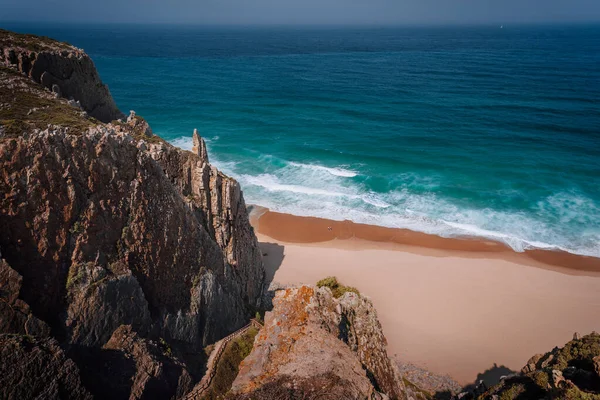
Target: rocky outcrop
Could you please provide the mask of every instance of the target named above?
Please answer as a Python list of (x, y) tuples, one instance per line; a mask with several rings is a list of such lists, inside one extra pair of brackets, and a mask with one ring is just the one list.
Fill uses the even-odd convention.
[(334, 298), (329, 288), (302, 287), (277, 291), (273, 301), (274, 309), (265, 315), (265, 325), (258, 335), (251, 353), (240, 365), (240, 371), (231, 389), (241, 397), (263, 398), (279, 388), (290, 396), (280, 398), (294, 398), (301, 393), (316, 393), (325, 386), (329, 392), (343, 394), (342, 398), (355, 399), (380, 398), (407, 399), (407, 390), (396, 367), (389, 358), (386, 351), (386, 343), (375, 311), (370, 300), (350, 291), (339, 299)]
[(243, 325), (260, 300), (264, 274), (256, 239), (250, 227), (239, 185), (204, 162), (198, 155), (178, 149), (164, 142), (148, 143), (136, 140), (122, 127), (108, 125), (95, 127), (80, 135), (71, 135), (59, 128), (25, 134), (15, 139), (0, 141), (0, 163), (3, 173), (0, 183), (0, 191), (7, 194), (0, 202), (0, 223), (7, 228), (0, 235), (0, 245), (7, 260), (24, 278), (22, 297), (40, 318), (64, 329), (77, 344), (101, 345), (120, 324), (132, 324), (141, 329), (152, 325), (162, 336), (185, 342), (197, 348), (215, 341)]
[(520, 374), (503, 379), (499, 384), (491, 388), (477, 398), (482, 399), (551, 399), (595, 399), (600, 398), (600, 374), (597, 369), (597, 363), (600, 358), (600, 334), (594, 333), (584, 336), (574, 335), (574, 339), (566, 344), (563, 348), (556, 348), (550, 352), (533, 356), (523, 368)]
[[(245, 325), (260, 305), (264, 281), (264, 271), (257, 241), (249, 222), (240, 185), (210, 165), (203, 139), (194, 132), (195, 153), (175, 148), (153, 134), (146, 121), (132, 113), (127, 121), (99, 122), (72, 103), (53, 95), (46, 87), (78, 100), (85, 111), (103, 120), (113, 119), (112, 101), (86, 54), (70, 46), (46, 39), (4, 32), (0, 32), (0, 57), (12, 67), (0, 67), (0, 284), (0, 332), (32, 335), (38, 340), (52, 335), (81, 369), (85, 385), (96, 395), (108, 395), (102, 388), (113, 388), (117, 398), (142, 398), (153, 392), (181, 398), (201, 377), (202, 348)], [(26, 368), (32, 352), (25, 352), (18, 368)], [(186, 355), (185, 363), (165, 351)], [(113, 376), (107, 365), (124, 372)]]
[(457, 382), (448, 375), (439, 375), (417, 365), (398, 359), (396, 361), (401, 374), (404, 378), (422, 390), (431, 394), (435, 394), (440, 398), (450, 398), (454, 395), (461, 393), (464, 387)]
[(117, 108), (107, 86), (103, 84), (90, 57), (81, 50), (73, 46), (46, 38), (42, 38), (0, 30), (0, 65), (12, 67), (63, 98), (76, 100), (89, 115), (103, 122), (109, 122), (120, 118), (124, 116)]
[(67, 358), (57, 343), (55, 339), (36, 339), (30, 336), (18, 335), (0, 334), (0, 398), (9, 400), (26, 399), (89, 400), (93, 398), (81, 382), (78, 368), (74, 362)]

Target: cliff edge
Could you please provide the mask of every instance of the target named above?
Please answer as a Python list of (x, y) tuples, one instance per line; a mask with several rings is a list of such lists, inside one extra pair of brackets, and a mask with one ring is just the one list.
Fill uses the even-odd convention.
[[(70, 398), (100, 397), (113, 392), (117, 398), (142, 398), (152, 391), (166, 398), (182, 397), (202, 377), (203, 347), (244, 326), (260, 305), (264, 282), (264, 270), (257, 240), (249, 223), (245, 203), (239, 184), (210, 165), (203, 140), (194, 132), (194, 152), (177, 149), (153, 134), (146, 121), (133, 113), (124, 121), (107, 89), (101, 82), (90, 58), (76, 48), (49, 39), (0, 31), (0, 104), (0, 329), (0, 343), (23, 349), (19, 373), (3, 376), (0, 398), (16, 396), (11, 390), (23, 376), (35, 376), (39, 370), (29, 370), (28, 355), (58, 354), (68, 361), (49, 361), (44, 368), (68, 369), (65, 386), (76, 388)], [(45, 398), (62, 398), (61, 380), (47, 381), (60, 387)], [(30, 392), (19, 392), (19, 398), (37, 397), (34, 386)], [(11, 367), (3, 359), (0, 368)]]
[(117, 107), (107, 87), (102, 82), (91, 58), (80, 49), (63, 42), (44, 37), (16, 33), (0, 29), (0, 65), (13, 68), (61, 97), (78, 101), (82, 108), (91, 116), (103, 122), (108, 122), (124, 117)]
[(347, 292), (339, 298), (334, 297), (331, 290), (325, 287), (302, 286), (278, 291), (273, 300), (273, 310), (266, 313), (264, 328), (258, 333), (251, 354), (240, 364), (239, 373), (232, 386), (233, 397), (239, 399), (287, 399), (310, 398), (351, 399), (411, 399), (427, 398), (424, 394), (406, 386), (395, 364), (389, 358), (386, 349), (387, 343), (373, 305), (368, 298), (353, 292)]

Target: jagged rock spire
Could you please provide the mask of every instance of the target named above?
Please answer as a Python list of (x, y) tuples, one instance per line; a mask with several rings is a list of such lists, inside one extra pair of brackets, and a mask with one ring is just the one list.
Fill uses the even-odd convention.
[(197, 131), (197, 129), (194, 129), (193, 136), (193, 143), (192, 152), (200, 156), (203, 161), (207, 163), (209, 162), (208, 157), (206, 146), (204, 141), (200, 136)]

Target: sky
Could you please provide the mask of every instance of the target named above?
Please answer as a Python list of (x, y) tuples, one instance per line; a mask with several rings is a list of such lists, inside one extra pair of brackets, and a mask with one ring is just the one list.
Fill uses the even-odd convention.
[(162, 23), (252, 25), (259, 24), (293, 25), (364, 24), (368, 25), (421, 24), (491, 24), (569, 22), (600, 22), (600, 0), (92, 0), (0, 0), (0, 21), (72, 22), (125, 23)]

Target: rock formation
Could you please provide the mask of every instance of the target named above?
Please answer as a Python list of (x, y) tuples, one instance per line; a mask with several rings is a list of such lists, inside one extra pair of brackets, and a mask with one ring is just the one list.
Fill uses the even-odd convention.
[[(87, 387), (95, 394), (112, 385), (86, 384), (92, 381), (117, 383), (118, 397), (141, 398), (149, 391), (177, 398), (189, 391), (202, 372), (194, 365), (201, 364), (202, 348), (243, 326), (260, 305), (264, 282), (264, 271), (257, 241), (250, 225), (239, 183), (210, 166), (202, 138), (195, 132), (196, 152), (183, 151), (157, 138), (143, 118), (132, 114), (128, 120), (103, 123), (121, 116), (88, 56), (74, 47), (47, 39), (1, 31), (0, 36), (0, 70), (0, 248), (0, 333), (19, 335), (2, 343), (23, 348), (21, 373), (35, 365), (26, 361), (34, 353), (23, 335), (34, 336), (34, 348), (72, 358), (77, 363), (52, 361), (46, 368), (64, 369), (66, 381), (47, 382), (59, 388), (43, 398), (62, 398), (61, 386), (79, 387), (78, 368)], [(119, 365), (124, 372), (115, 381), (103, 365)], [(14, 385), (19, 376), (13, 374), (3, 379), (4, 386)], [(75, 99), (81, 107), (57, 96), (58, 91), (64, 97)], [(92, 360), (104, 360), (99, 367)], [(84, 396), (78, 388), (76, 398)]]
[(58, 95), (68, 99), (73, 99), (79, 102), (82, 108), (91, 116), (103, 122), (109, 122), (123, 117), (122, 113), (118, 110), (107, 86), (103, 84), (91, 59), (81, 50), (70, 45), (47, 38), (42, 38), (31, 35), (26, 35), (0, 30), (0, 65), (11, 66)]
[(600, 360), (600, 335), (594, 332), (586, 336), (574, 335), (574, 339), (561, 348), (555, 348), (550, 352), (533, 356), (522, 369), (520, 374), (503, 379), (499, 384), (491, 388), (477, 398), (482, 399), (504, 399), (508, 400), (515, 399), (600, 399), (600, 372), (598, 368), (598, 360)]
[(339, 299), (334, 298), (329, 288), (301, 287), (277, 291), (273, 301), (274, 309), (265, 315), (265, 325), (256, 338), (253, 350), (240, 366), (240, 371), (231, 389), (239, 398), (266, 399), (270, 398), (293, 399), (321, 395), (325, 398), (365, 399), (386, 398), (396, 399), (422, 398), (421, 393), (413, 393), (405, 386), (396, 366), (389, 358), (386, 351), (386, 341), (371, 301), (363, 296), (350, 292), (346, 293)]

